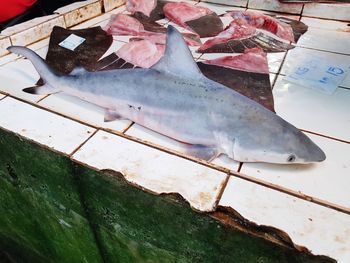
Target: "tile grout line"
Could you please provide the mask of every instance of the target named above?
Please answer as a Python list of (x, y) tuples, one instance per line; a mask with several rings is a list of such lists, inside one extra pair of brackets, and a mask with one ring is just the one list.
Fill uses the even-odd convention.
[(328, 50), (321, 49), (310, 47), (305, 46), (301, 45), (295, 45), (295, 47), (304, 48), (306, 49), (319, 51), (329, 53), (340, 55), (346, 56), (350, 56), (350, 52), (349, 54), (337, 52)]
[(240, 172), (235, 172), (231, 171), (230, 176), (234, 176), (241, 179), (251, 182), (279, 192), (310, 202), (331, 209), (341, 212), (345, 214), (350, 215), (350, 208), (335, 204), (319, 198), (313, 197), (309, 195), (303, 194), (302, 193), (285, 187), (267, 182), (263, 180), (258, 179), (242, 173)]
[(1, 93), (0, 95), (4, 95), (4, 97), (0, 98), (0, 101), (4, 99), (8, 96), (7, 94), (3, 94)]
[(90, 136), (81, 143), (69, 154), (68, 155), (71, 159), (73, 156), (73, 155), (87, 143), (99, 130), (100, 129), (95, 129), (94, 133), (93, 131), (92, 134)]
[(122, 132), (124, 134), (136, 123), (132, 121), (131, 122)]
[(305, 132), (315, 135), (329, 139), (337, 141), (343, 143), (350, 144), (350, 141), (344, 140), (329, 136), (319, 133), (307, 130), (302, 129), (298, 129), (300, 130), (304, 132)]
[[(222, 185), (222, 187), (219, 192), (216, 198), (216, 200), (214, 204), (215, 208), (215, 211), (216, 209), (219, 205), (223, 195), (226, 189), (228, 183), (231, 177), (230, 173), (228, 173)], [(243, 164), (242, 162), (239, 162), (238, 169), (237, 167), (237, 172), (240, 172), (241, 169)]]
[[(65, 116), (56, 112), (47, 109), (37, 104), (33, 104), (29, 102), (19, 99), (21, 101), (34, 107), (40, 108), (47, 111), (52, 113), (82, 124), (86, 126), (91, 127), (96, 129), (89, 138), (84, 141), (75, 151), (68, 155), (70, 157), (85, 143), (95, 134), (100, 130), (110, 133), (123, 138), (155, 149), (190, 161), (204, 166), (208, 168), (216, 170), (227, 174), (230, 176), (234, 176), (266, 187), (287, 194), (291, 195), (303, 200), (309, 201), (328, 208), (336, 210), (343, 213), (350, 214), (350, 208), (342, 207), (324, 200), (312, 197), (293, 190), (258, 179), (244, 174), (240, 172), (235, 172), (224, 167), (209, 163), (203, 160), (198, 159), (194, 159), (188, 156), (181, 155), (180, 153), (172, 151), (171, 149), (164, 148), (157, 145), (149, 142), (145, 142), (135, 137), (115, 131), (111, 131), (107, 129), (101, 128), (78, 121), (70, 117)], [(13, 98), (10, 94), (7, 97)]]
[(220, 190), (215, 199), (214, 206), (214, 211), (216, 211), (216, 210), (219, 205), (223, 195), (227, 187), (229, 181), (231, 177), (229, 174), (226, 174), (225, 180), (223, 181), (222, 186)]

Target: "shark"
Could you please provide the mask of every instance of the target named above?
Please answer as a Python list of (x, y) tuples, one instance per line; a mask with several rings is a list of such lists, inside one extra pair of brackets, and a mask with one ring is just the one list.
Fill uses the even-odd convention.
[(326, 155), (308, 136), (273, 112), (267, 109), (256, 102), (225, 86), (207, 78), (202, 74), (194, 60), (192, 55), (182, 36), (177, 29), (169, 25), (167, 30), (165, 54), (157, 63), (150, 68), (121, 69), (91, 72), (79, 67), (75, 69), (69, 74), (63, 75), (50, 68), (42, 58), (33, 51), (25, 47), (17, 46), (8, 47), (9, 51), (29, 59), (43, 80), (45, 85), (27, 88), (23, 91), (34, 94), (50, 94), (62, 92), (105, 108), (105, 121), (110, 121), (118, 119), (127, 119), (180, 142), (188, 155), (209, 161), (222, 154), (226, 154), (229, 158), (242, 162), (262, 162), (282, 164), (322, 162), (326, 159)]

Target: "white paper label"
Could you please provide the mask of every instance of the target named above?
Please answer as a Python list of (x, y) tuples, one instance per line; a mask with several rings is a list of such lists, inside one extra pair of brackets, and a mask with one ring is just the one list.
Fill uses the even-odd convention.
[(290, 82), (314, 89), (316, 89), (324, 93), (328, 94), (332, 94), (350, 70), (350, 66), (336, 61), (327, 61), (323, 59), (314, 57), (314, 58), (307, 60), (302, 61), (285, 79)]
[(65, 39), (61, 42), (59, 43), (59, 47), (60, 46), (73, 51), (80, 45), (85, 41), (85, 38), (80, 37), (74, 34), (71, 34)]

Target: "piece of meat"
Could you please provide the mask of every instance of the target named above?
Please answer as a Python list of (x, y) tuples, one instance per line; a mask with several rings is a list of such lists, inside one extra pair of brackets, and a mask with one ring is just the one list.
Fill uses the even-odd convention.
[(232, 11), (224, 15), (226, 16), (231, 16), (235, 20), (243, 20), (248, 24), (256, 28), (262, 29), (270, 32), (274, 34), (279, 37), (288, 41), (294, 42), (295, 40), (292, 28), (289, 24), (284, 23), (273, 17), (256, 12), (250, 11)]
[(228, 68), (236, 69), (245, 71), (265, 74), (269, 74), (268, 64), (267, 57), (266, 53), (260, 48), (253, 48), (251, 49), (246, 49), (244, 53), (236, 56), (226, 56), (211, 60), (207, 60), (203, 63), (213, 65), (222, 66)]
[(212, 13), (210, 14), (209, 14), (193, 20), (187, 21), (185, 23), (190, 29), (196, 33), (201, 37), (210, 37), (215, 36), (221, 32), (223, 31), (223, 23), (219, 17), (216, 13)]
[(126, 10), (133, 14), (136, 12), (140, 12), (146, 15), (146, 16), (150, 17), (151, 12), (156, 8), (157, 4), (157, 0), (127, 0), (126, 3)]
[(266, 52), (281, 52), (295, 47), (290, 44), (277, 39), (270, 35), (261, 31), (250, 25), (241, 19), (237, 19), (232, 21), (228, 27), (222, 32), (215, 37), (208, 40), (196, 51), (202, 53), (241, 53), (250, 48), (260, 47)]
[(108, 23), (103, 29), (108, 33), (114, 35), (137, 35), (145, 31), (144, 27), (141, 22), (140, 22), (135, 18), (125, 14), (115, 14), (113, 15), (112, 15)]
[(220, 18), (211, 10), (205, 7), (200, 6), (196, 6), (185, 2), (179, 2), (175, 3), (167, 3), (164, 7), (164, 14), (168, 19), (185, 28), (196, 33), (201, 37), (206, 37), (215, 36), (223, 30), (223, 24)]
[(167, 30), (166, 29), (163, 25), (161, 25), (154, 21), (153, 20), (142, 13), (138, 12), (137, 12), (132, 15), (132, 17), (134, 17), (136, 19), (143, 25), (144, 29), (144, 30), (154, 32), (162, 33), (166, 33)]
[(208, 15), (214, 12), (205, 7), (197, 6), (184, 2), (175, 2), (173, 3), (167, 3), (163, 8), (165, 14), (168, 19), (180, 25), (185, 28), (187, 27), (186, 23), (184, 22), (192, 20), (197, 19), (205, 15)]
[(274, 101), (272, 93), (272, 90), (269, 78), (269, 74), (263, 73), (265, 74), (239, 70), (215, 65), (206, 64), (202, 62), (198, 62), (197, 64), (204, 75), (208, 78), (224, 85), (257, 102), (271, 111), (275, 112), (274, 107)]
[[(160, 44), (165, 44), (166, 36), (166, 28), (156, 23), (157, 22), (150, 21), (141, 16), (141, 22), (137, 19), (128, 15), (124, 14), (115, 14), (117, 15), (112, 15), (110, 20), (104, 29), (108, 33), (114, 35), (128, 35), (137, 36), (138, 38), (147, 39), (155, 43)], [(197, 46), (201, 45), (200, 39), (197, 35), (188, 33), (183, 33), (186, 43), (190, 46)], [(145, 29), (154, 30), (154, 32)]]
[(121, 58), (130, 63), (143, 68), (148, 68), (155, 64), (163, 56), (165, 49), (165, 45), (157, 45), (148, 40), (141, 40), (139, 41), (132, 41), (124, 45), (116, 52), (117, 56)]
[(276, 16), (276, 19), (291, 26), (291, 27), (293, 31), (294, 38), (294, 42), (297, 42), (302, 35), (308, 30), (308, 26), (304, 23), (300, 21), (291, 19), (286, 17), (284, 17)]

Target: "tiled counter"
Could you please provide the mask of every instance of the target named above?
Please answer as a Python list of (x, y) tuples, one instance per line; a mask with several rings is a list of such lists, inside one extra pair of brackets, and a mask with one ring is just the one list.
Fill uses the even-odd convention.
[[(122, 1), (85, 1), (61, 9), (51, 16), (37, 19), (0, 32), (0, 129), (9, 131), (62, 155), (71, 163), (77, 163), (92, 169), (80, 167), (70, 173), (78, 177), (77, 199), (82, 198), (86, 207), (76, 208), (84, 219), (82, 224), (90, 224), (86, 239), (95, 239), (102, 244), (102, 248), (91, 248), (92, 252), (100, 249), (104, 260), (118, 259), (118, 250), (125, 246), (136, 253), (126, 256), (128, 260), (155, 260), (161, 256), (171, 262), (180, 254), (180, 259), (192, 261), (205, 258), (213, 251), (213, 258), (207, 258), (207, 262), (212, 262), (218, 255), (224, 261), (239, 255), (236, 249), (226, 257), (221, 254), (228, 253), (230, 245), (239, 243), (233, 237), (243, 238), (242, 253), (252, 253), (252, 258), (246, 257), (247, 261), (260, 258), (269, 262), (269, 252), (274, 263), (288, 260), (281, 240), (275, 241), (278, 252), (274, 256), (270, 244), (254, 240), (252, 247), (248, 249), (250, 240), (228, 227), (224, 232), (227, 222), (214, 214), (219, 209), (233, 209), (249, 222), (278, 229), (290, 237), (292, 242), (288, 244), (301, 250), (304, 246), (316, 255), (324, 255), (342, 262), (350, 262), (350, 196), (348, 188), (350, 180), (350, 82), (345, 79), (332, 96), (285, 82), (284, 78), (297, 63), (297, 58), (307, 54), (350, 63), (349, 6), (344, 4), (333, 7), (326, 5), (281, 4), (277, 1), (215, 1), (192, 2), (222, 13), (233, 8), (266, 10), (270, 13), (283, 12), (308, 24), (309, 30), (292, 50), (268, 55), (276, 112), (282, 117), (307, 133), (326, 153), (327, 159), (324, 163), (309, 165), (284, 165), (239, 163), (222, 156), (209, 162), (186, 156), (180, 143), (125, 120), (119, 120), (107, 123), (103, 122), (104, 109), (64, 94), (42, 95), (33, 95), (22, 92), (23, 88), (34, 85), (39, 77), (30, 62), (7, 52), (5, 48), (10, 44), (26, 45), (44, 58), (47, 52), (48, 37), (54, 24), (74, 29), (105, 25), (112, 14), (126, 11)], [(114, 42), (108, 53), (115, 51), (128, 39), (124, 37), (114, 37)], [(305, 262), (310, 258), (304, 254), (296, 254), (294, 262)], [(214, 55), (196, 53), (191, 50), (196, 60), (206, 59)], [(184, 234), (176, 223), (173, 229), (167, 220), (180, 221), (184, 226)], [(141, 254), (148, 249), (156, 251), (154, 256)], [(112, 175), (101, 174), (92, 170), (108, 170)], [(100, 253), (92, 254), (87, 261), (92, 262), (94, 257), (101, 257)], [(198, 258), (186, 257), (186, 245), (192, 249), (188, 254)], [(157, 230), (155, 219), (157, 215), (162, 223)], [(57, 220), (62, 227), (72, 223)], [(158, 209), (169, 209), (169, 214), (163, 213)], [(126, 219), (126, 215), (135, 217), (135, 221)], [(197, 249), (209, 249), (199, 255)], [(174, 243), (173, 247), (166, 245), (171, 239)], [(334, 17), (334, 7), (340, 15)], [(134, 200), (126, 198), (145, 198), (145, 200)], [(162, 23), (166, 25), (170, 22), (163, 18)], [(127, 191), (122, 195), (118, 195), (118, 191)], [(148, 216), (146, 205), (151, 208)], [(170, 236), (160, 237), (164, 232)], [(158, 235), (160, 240), (151, 240)], [(261, 249), (267, 253), (260, 254)], [(151, 227), (148, 233), (147, 224)]]

